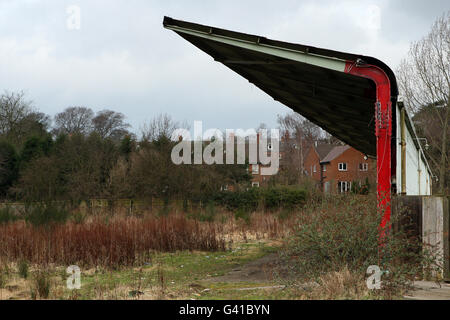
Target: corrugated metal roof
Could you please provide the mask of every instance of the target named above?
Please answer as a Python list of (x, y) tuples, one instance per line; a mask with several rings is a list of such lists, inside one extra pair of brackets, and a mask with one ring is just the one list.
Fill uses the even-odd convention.
[[(308, 63), (308, 57), (311, 59), (323, 57), (332, 63), (342, 61), (354, 61), (361, 59), (368, 63), (382, 68), (390, 78), (392, 98), (395, 106), (398, 92), (394, 74), (385, 64), (375, 58), (273, 40), (266, 38), (178, 20), (166, 17), (163, 23), (165, 27), (171, 29), (200, 49), (245, 78), (277, 101), (282, 103), (324, 129), (337, 138), (358, 150), (370, 156), (376, 157), (376, 145), (374, 121), (374, 106), (376, 98), (376, 84), (371, 80), (320, 66), (320, 64)], [(305, 62), (288, 58), (288, 53), (306, 56)], [(287, 53), (278, 55), (270, 54), (271, 50), (275, 52), (287, 51)]]

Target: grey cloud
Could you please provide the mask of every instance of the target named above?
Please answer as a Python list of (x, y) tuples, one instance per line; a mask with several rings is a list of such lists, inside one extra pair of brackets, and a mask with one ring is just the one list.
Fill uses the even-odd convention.
[[(25, 89), (37, 108), (52, 115), (70, 105), (85, 105), (97, 110), (108, 108), (124, 113), (137, 131), (144, 120), (162, 112), (169, 113), (174, 119), (191, 123), (195, 120), (203, 120), (206, 126), (219, 128), (256, 127), (261, 121), (275, 127), (277, 113), (286, 113), (289, 109), (276, 102), (241, 78), (162, 26), (163, 15), (249, 33), (259, 34), (283, 40), (376, 56), (395, 68), (408, 49), (410, 42), (426, 34), (435, 18), (450, 8), (445, 1), (428, 1), (426, 6), (418, 1), (245, 1), (154, 1), (134, 0), (100, 1), (76, 0), (52, 1), (24, 0), (0, 1), (0, 89), (17, 90)], [(66, 7), (77, 4), (81, 9), (81, 30), (69, 31), (66, 27)], [(380, 7), (380, 27), (376, 30), (364, 23), (364, 14), (370, 5)]]

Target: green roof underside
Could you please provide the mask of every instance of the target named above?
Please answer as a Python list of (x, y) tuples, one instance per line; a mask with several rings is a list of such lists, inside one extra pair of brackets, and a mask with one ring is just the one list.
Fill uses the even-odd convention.
[[(381, 65), (384, 69), (388, 68), (383, 63), (373, 58), (348, 54), (340, 52), (271, 40), (261, 37), (176, 20), (165, 17), (163, 26), (176, 32), (185, 39), (249, 81), (276, 100), (292, 109), (334, 136), (367, 155), (376, 157), (376, 145), (374, 123), (374, 105), (376, 97), (376, 90), (374, 81), (344, 73), (340, 68), (345, 65), (345, 61), (356, 61), (359, 57), (368, 63)], [(396, 96), (395, 76), (393, 79), (395, 87), (392, 93)], [(389, 68), (387, 72), (392, 79), (393, 75)]]

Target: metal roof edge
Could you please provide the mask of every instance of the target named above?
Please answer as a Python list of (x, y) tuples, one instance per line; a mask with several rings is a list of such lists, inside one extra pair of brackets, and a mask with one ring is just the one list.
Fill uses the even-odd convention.
[(175, 19), (165, 16), (163, 20), (163, 26), (166, 28), (177, 27), (205, 33), (217, 35), (237, 40), (261, 44), (273, 47), (277, 47), (289, 50), (294, 50), (313, 55), (322, 56), (328, 58), (349, 61), (356, 61), (357, 59), (361, 59), (367, 63), (377, 66), (383, 70), (386, 73), (390, 80), (391, 86), (391, 99), (393, 104), (397, 102), (398, 90), (397, 82), (394, 72), (383, 62), (373, 57), (363, 55), (348, 53), (327, 49), (312, 46), (269, 39), (265, 37), (239, 32), (209, 26)]

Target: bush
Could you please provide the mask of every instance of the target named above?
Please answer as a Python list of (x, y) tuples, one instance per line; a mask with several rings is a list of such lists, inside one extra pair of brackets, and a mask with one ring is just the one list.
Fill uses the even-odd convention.
[(368, 178), (366, 178), (365, 183), (360, 185), (359, 184), (358, 182), (354, 181), (352, 183), (351, 191), (353, 194), (368, 195), (370, 191), (370, 184)]
[(34, 275), (33, 282), (31, 290), (31, 295), (34, 300), (38, 297), (42, 299), (46, 299), (48, 298), (50, 294), (51, 284), (51, 278), (49, 273), (45, 271), (39, 271)]
[[(372, 212), (376, 212), (376, 208), (358, 208), (353, 205), (346, 206), (340, 203), (338, 207), (332, 207), (311, 212), (309, 221), (305, 221), (299, 225), (294, 237), (290, 240), (286, 254), (290, 256), (298, 257), (295, 261), (295, 268), (302, 276), (316, 278), (328, 272), (338, 271), (346, 266), (351, 270), (359, 269), (363, 270), (372, 264), (377, 264), (378, 250), (378, 219)], [(336, 201), (330, 200), (337, 205)]]
[(14, 214), (12, 209), (8, 206), (7, 206), (3, 208), (0, 208), (0, 224), (5, 224), (18, 220), (18, 219), (17, 215)]
[(237, 210), (235, 214), (235, 219), (237, 220), (242, 219), (246, 224), (250, 224), (250, 213), (249, 211), (244, 209), (245, 208), (241, 208)]
[(67, 220), (69, 216), (69, 212), (65, 208), (52, 204), (38, 204), (36, 205), (30, 205), (26, 207), (25, 214), (25, 221), (36, 227), (44, 226), (48, 226), (56, 224), (64, 224)]
[(28, 275), (29, 266), (27, 261), (25, 260), (21, 260), (19, 263), (18, 268), (18, 272), (21, 277), (25, 279), (27, 279)]
[(4, 271), (2, 266), (0, 264), (0, 289), (2, 289), (6, 286), (7, 278), (7, 273)]
[(306, 201), (307, 193), (305, 190), (291, 187), (272, 187), (268, 189), (253, 188), (245, 191), (231, 191), (219, 192), (213, 196), (216, 203), (225, 207), (231, 211), (242, 209), (249, 211), (255, 211), (262, 202), (267, 209), (287, 208), (291, 209), (303, 206)]
[(215, 218), (216, 212), (215, 205), (213, 201), (209, 201), (206, 206), (205, 211), (205, 212), (200, 213), (199, 218), (200, 221), (207, 222), (213, 222)]
[(80, 224), (84, 223), (87, 217), (85, 213), (84, 215), (82, 212), (76, 212), (72, 214), (71, 219), (75, 224)]
[(347, 269), (359, 276), (365, 275), (368, 267), (372, 265), (377, 265), (383, 270), (388, 270), (389, 274), (383, 276), (383, 289), (378, 293), (391, 298), (409, 286), (410, 282), (416, 276), (421, 274), (424, 266), (432, 261), (432, 253), (420, 250), (421, 245), (418, 239), (409, 239), (402, 230), (387, 233), (384, 239), (384, 245), (380, 247), (379, 228), (381, 217), (377, 212), (376, 197), (354, 196), (347, 195), (345, 198), (339, 196), (326, 198), (322, 204), (313, 208), (304, 215), (294, 235), (287, 243), (281, 254), (283, 263), (280, 267), (283, 271), (293, 272), (298, 280), (302, 282), (316, 280), (319, 284), (324, 275), (335, 272), (340, 272)]
[(3, 289), (5, 287), (6, 283), (6, 278), (3, 273), (0, 273), (0, 289)]
[(227, 208), (228, 210), (233, 211), (239, 209), (245, 209), (251, 211), (257, 210), (262, 194), (259, 189), (253, 188), (246, 191), (229, 191), (221, 192), (217, 193), (214, 197), (215, 202)]
[(302, 206), (306, 200), (306, 191), (299, 189), (284, 187), (278, 187), (276, 188), (271, 188), (267, 189), (264, 193), (264, 204), (267, 209), (284, 208), (293, 208)]
[(0, 157), (2, 164), (0, 174), (0, 196), (4, 197), (8, 195), (11, 187), (16, 181), (18, 177), (19, 170), (19, 158), (16, 152), (14, 145), (6, 141), (0, 141)]

